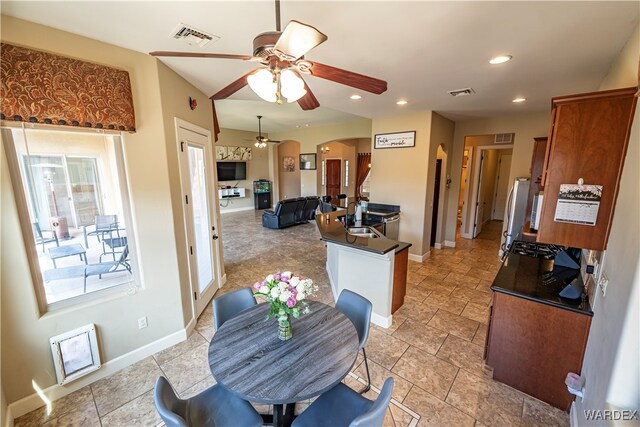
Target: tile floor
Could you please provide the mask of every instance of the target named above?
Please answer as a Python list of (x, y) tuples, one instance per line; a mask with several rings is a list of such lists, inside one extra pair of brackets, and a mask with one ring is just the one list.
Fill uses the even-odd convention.
[[(489, 287), (500, 265), (497, 255), (501, 223), (495, 222), (488, 225), (480, 236), (472, 241), (459, 239), (455, 249), (434, 250), (431, 257), (422, 263), (409, 262), (408, 287), (404, 306), (395, 313), (392, 327), (388, 329), (373, 326), (366, 346), (374, 389), (366, 394), (373, 400), (386, 377), (393, 376), (395, 380), (393, 398), (384, 426), (569, 426), (567, 414), (491, 379), (482, 362), (490, 295)], [(153, 386), (158, 375), (165, 375), (182, 398), (193, 395), (215, 383), (210, 373), (207, 361), (208, 342), (213, 335), (212, 314), (210, 307), (203, 312), (194, 331), (187, 340), (54, 402), (52, 412), (47, 417), (43, 407), (15, 420), (16, 427), (37, 425), (128, 426), (152, 426), (162, 424), (153, 404)], [(227, 284), (218, 294), (250, 285), (273, 271), (290, 270), (310, 277), (321, 287), (316, 299), (333, 305), (333, 300), (324, 268), (325, 250), (314, 222), (278, 231), (261, 228), (259, 212), (240, 212), (223, 215), (223, 239)], [(365, 372), (360, 355), (353, 370), (345, 380), (347, 385), (360, 390)], [(297, 411), (303, 411), (309, 402), (298, 404)], [(270, 409), (256, 405), (261, 412)]]

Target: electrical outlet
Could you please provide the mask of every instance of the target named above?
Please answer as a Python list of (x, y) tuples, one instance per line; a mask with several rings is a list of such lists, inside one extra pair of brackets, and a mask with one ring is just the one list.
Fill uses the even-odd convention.
[(606, 289), (608, 285), (608, 278), (604, 272), (603, 271), (599, 281), (598, 282), (598, 287), (599, 287), (601, 291), (603, 296), (607, 295), (606, 294)]
[(148, 325), (147, 321), (147, 317), (145, 316), (138, 319), (138, 325), (139, 329), (142, 329), (147, 327)]

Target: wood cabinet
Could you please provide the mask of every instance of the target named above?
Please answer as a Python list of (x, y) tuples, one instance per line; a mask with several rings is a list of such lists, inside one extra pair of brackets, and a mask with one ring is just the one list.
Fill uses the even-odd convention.
[(531, 177), (527, 202), (527, 207), (525, 213), (525, 223), (530, 221), (533, 204), (533, 196), (544, 188), (542, 184), (542, 178), (548, 137), (536, 137), (534, 140), (534, 146), (531, 163), (530, 172)]
[[(548, 243), (597, 250), (605, 250), (608, 239), (623, 165), (629, 140), (630, 130), (636, 104), (635, 94), (638, 88), (629, 88), (552, 98), (550, 138), (546, 149), (542, 180), (544, 187), (544, 198), (540, 225), (537, 236), (537, 242)], [(577, 184), (581, 178), (585, 184), (602, 185), (603, 191), (595, 226), (554, 221), (554, 219), (560, 184)]]
[(494, 292), (485, 351), (486, 364), (493, 369), (493, 378), (510, 386), (563, 410), (567, 410), (573, 400), (573, 396), (568, 393), (564, 381), (568, 372), (580, 373), (592, 316), (499, 292)]
[(392, 314), (404, 304), (404, 297), (406, 293), (406, 286), (408, 270), (408, 256), (409, 250), (407, 248), (395, 254), (393, 278), (392, 304), (391, 311)]

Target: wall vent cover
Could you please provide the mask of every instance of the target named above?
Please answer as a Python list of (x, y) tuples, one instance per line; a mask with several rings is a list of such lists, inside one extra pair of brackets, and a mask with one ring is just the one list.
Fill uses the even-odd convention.
[(210, 34), (204, 32), (182, 23), (181, 23), (170, 33), (170, 37), (179, 40), (181, 40), (190, 45), (195, 46), (203, 47), (213, 41), (214, 42), (220, 39), (220, 37)]
[(447, 91), (450, 95), (454, 97), (463, 96), (467, 96), (475, 93), (475, 90), (471, 88), (462, 88), (464, 89), (459, 89), (455, 90)]
[(513, 143), (514, 135), (516, 134), (512, 133), (504, 133), (500, 134), (496, 134), (495, 137), (494, 142), (497, 144), (509, 144)]

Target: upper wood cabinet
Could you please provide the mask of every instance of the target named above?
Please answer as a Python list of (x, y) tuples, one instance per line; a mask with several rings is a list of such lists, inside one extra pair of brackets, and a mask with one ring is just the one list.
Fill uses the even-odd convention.
[[(542, 179), (544, 194), (541, 221), (536, 241), (596, 250), (604, 250), (607, 244), (624, 161), (628, 145), (631, 125), (635, 109), (637, 87), (558, 97), (552, 99), (551, 125), (549, 143), (547, 144)], [(559, 192), (561, 184), (577, 184), (580, 178), (585, 185), (602, 185), (602, 194), (595, 226), (554, 221)]]

